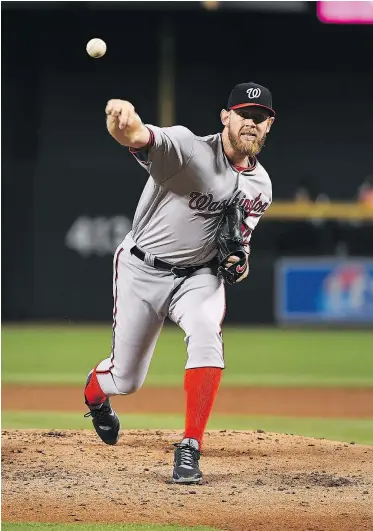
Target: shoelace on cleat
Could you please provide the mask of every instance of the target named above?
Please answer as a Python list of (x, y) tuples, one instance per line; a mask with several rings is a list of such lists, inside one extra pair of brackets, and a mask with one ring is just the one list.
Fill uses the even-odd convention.
[(97, 418), (99, 421), (101, 416), (102, 417), (103, 417), (109, 413), (110, 413), (111, 409), (109, 406), (104, 406), (104, 404), (101, 408), (93, 410), (91, 410), (85, 414), (84, 415), (85, 418), (90, 417)]
[(180, 466), (193, 468), (196, 464), (199, 459), (199, 451), (188, 445), (177, 443), (173, 445), (179, 450), (176, 454), (176, 466)]

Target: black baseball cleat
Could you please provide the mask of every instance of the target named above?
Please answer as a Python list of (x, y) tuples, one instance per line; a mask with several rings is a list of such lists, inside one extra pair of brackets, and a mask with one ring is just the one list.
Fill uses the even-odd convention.
[(180, 443), (174, 444), (175, 448), (174, 461), (174, 466), (172, 479), (174, 483), (187, 484), (194, 484), (202, 482), (202, 474), (199, 468), (200, 451), (198, 442), (195, 439), (187, 438)]
[[(91, 416), (93, 425), (97, 433), (102, 440), (104, 442), (109, 445), (114, 445), (118, 442), (120, 434), (120, 422), (118, 417), (112, 407), (109, 398), (106, 399), (101, 406), (91, 406), (85, 397), (85, 402), (90, 411), (83, 416), (87, 418)], [(88, 376), (86, 386), (90, 382), (92, 371)]]

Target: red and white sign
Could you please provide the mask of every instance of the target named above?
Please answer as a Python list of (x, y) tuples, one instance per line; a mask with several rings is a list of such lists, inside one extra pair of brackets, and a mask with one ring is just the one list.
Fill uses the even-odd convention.
[(325, 23), (340, 24), (373, 24), (373, 0), (359, 1), (330, 1), (326, 0), (317, 2), (317, 16), (320, 21)]

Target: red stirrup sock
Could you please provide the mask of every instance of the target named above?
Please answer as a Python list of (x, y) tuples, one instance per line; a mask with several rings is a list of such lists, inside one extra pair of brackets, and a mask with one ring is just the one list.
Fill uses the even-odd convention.
[(93, 371), (89, 382), (85, 389), (85, 397), (88, 404), (93, 406), (102, 404), (106, 399), (107, 395), (103, 393), (98, 381), (96, 371), (96, 366)]
[(219, 387), (222, 375), (222, 369), (214, 367), (203, 367), (201, 368), (187, 369), (185, 372), (184, 383), (184, 387), (186, 394), (186, 408), (185, 431), (184, 438), (192, 438), (197, 440), (201, 450), (203, 436)]

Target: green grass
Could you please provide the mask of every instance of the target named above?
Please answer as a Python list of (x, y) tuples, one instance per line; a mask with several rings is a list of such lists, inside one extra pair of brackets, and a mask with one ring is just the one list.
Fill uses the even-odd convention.
[[(225, 353), (227, 369), (224, 374), (223, 385), (230, 386), (264, 385), (275, 386), (373, 386), (373, 333), (368, 331), (350, 331), (259, 329), (226, 327), (224, 331)], [(111, 342), (111, 329), (110, 324), (84, 327), (72, 325), (58, 326), (2, 326), (2, 382), (7, 383), (41, 384), (45, 383), (66, 384), (82, 384), (87, 373), (95, 363), (109, 355)], [(145, 385), (182, 385), (183, 373), (186, 357), (183, 332), (174, 325), (165, 328), (160, 336)]]
[[(373, 445), (373, 419), (338, 419), (304, 418), (259, 416), (212, 415), (208, 425), (207, 429), (255, 430), (260, 428), (266, 431), (278, 433), (288, 433), (312, 437), (349, 442), (354, 441), (361, 444)], [(29, 429), (92, 429), (90, 420), (83, 418), (82, 414), (70, 413), (6, 411), (2, 413), (2, 429)], [(175, 429), (182, 430), (184, 425), (184, 415), (150, 415), (128, 414), (120, 415), (122, 429)]]
[(31, 530), (46, 531), (219, 531), (215, 528), (202, 526), (194, 527), (189, 527), (169, 525), (163, 525), (165, 526), (154, 524), (149, 525), (131, 524), (123, 525), (117, 524), (113, 525), (105, 524), (57, 524), (35, 523), (9, 523), (3, 522), (2, 527), (3, 531), (27, 531)]

